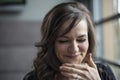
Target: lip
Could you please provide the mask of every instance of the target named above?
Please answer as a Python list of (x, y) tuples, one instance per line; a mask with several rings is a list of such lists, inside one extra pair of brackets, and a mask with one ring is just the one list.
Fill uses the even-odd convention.
[(70, 55), (66, 55), (66, 57), (71, 58), (76, 58), (80, 55), (76, 54), (72, 54)]

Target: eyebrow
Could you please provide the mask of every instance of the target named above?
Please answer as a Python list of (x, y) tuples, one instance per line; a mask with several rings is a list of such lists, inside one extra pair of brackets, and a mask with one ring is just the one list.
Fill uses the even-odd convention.
[(88, 36), (85, 34), (82, 35), (78, 36), (79, 38)]
[[(81, 34), (83, 35), (78, 36), (78, 38), (86, 37), (88, 35), (85, 34)], [(64, 38), (70, 38), (68, 36), (64, 35), (62, 36), (58, 36)]]

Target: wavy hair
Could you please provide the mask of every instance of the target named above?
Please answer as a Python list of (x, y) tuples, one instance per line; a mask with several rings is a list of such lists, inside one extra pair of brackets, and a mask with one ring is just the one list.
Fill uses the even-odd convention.
[(34, 62), (34, 66), (35, 72), (37, 75), (38, 80), (53, 80), (55, 76), (55, 75), (59, 73), (59, 67), (61, 64), (59, 60), (57, 59), (54, 48), (55, 42), (56, 39), (62, 25), (67, 21), (69, 23), (67, 24), (68, 28), (63, 32), (63, 35), (67, 33), (75, 26), (84, 18), (87, 22), (88, 26), (88, 36), (89, 44), (88, 53), (94, 53), (95, 43), (94, 28), (93, 21), (91, 17), (91, 15), (88, 9), (82, 4), (78, 2), (70, 2), (66, 3), (62, 3), (58, 5), (57, 5), (50, 10), (46, 15), (43, 21), (41, 28), (42, 39), (41, 40), (36, 46), (38, 47), (38, 51), (37, 56)]

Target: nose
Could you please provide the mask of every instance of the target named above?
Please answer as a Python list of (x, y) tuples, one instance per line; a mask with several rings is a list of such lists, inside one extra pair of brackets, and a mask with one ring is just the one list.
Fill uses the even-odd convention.
[(70, 42), (72, 43), (70, 44), (68, 49), (70, 53), (75, 53), (79, 51), (79, 45), (76, 41), (72, 41), (74, 42)]

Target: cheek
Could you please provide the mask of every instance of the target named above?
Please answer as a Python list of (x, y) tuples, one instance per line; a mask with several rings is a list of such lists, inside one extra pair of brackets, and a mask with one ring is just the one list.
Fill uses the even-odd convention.
[(79, 45), (79, 48), (81, 52), (87, 53), (89, 45), (88, 43), (84, 43), (86, 44)]
[(55, 47), (55, 53), (58, 55), (63, 55), (66, 51), (66, 47), (68, 46), (56, 44)]

